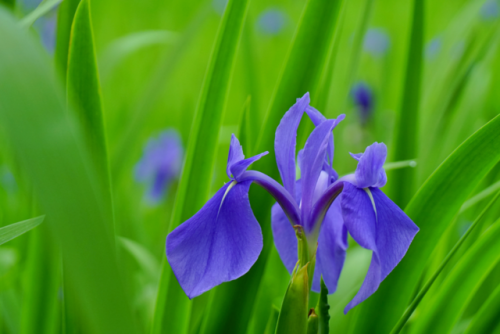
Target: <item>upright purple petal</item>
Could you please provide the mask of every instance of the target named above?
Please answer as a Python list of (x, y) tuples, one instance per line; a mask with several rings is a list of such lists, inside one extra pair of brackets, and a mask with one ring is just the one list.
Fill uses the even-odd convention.
[(247, 159), (241, 160), (231, 165), (230, 169), (230, 173), (232, 174), (235, 180), (239, 180), (240, 176), (243, 174), (252, 163), (258, 160), (263, 156), (267, 155), (268, 153), (267, 151)]
[(369, 146), (362, 155), (358, 154), (351, 154), (355, 159), (359, 161), (355, 174), (357, 186), (361, 188), (374, 187), (383, 187), (386, 183), (387, 179), (385, 171), (383, 167), (387, 156), (387, 148), (385, 144), (376, 142)]
[(168, 261), (173, 270), (176, 277), (185, 293), (191, 298), (195, 297), (224, 282), (236, 279), (246, 273), (258, 258), (263, 246), (262, 233), (259, 225), (253, 214), (248, 198), (248, 192), (251, 181), (237, 183), (232, 182), (227, 184), (212, 197), (199, 212), (178, 227), (168, 235), (166, 248)]
[(330, 135), (336, 123), (334, 119), (325, 121), (315, 128), (309, 137), (305, 145), (302, 160), (303, 170), (301, 170), (302, 188), (302, 220), (306, 233), (312, 229), (312, 222), (308, 221), (312, 206), (313, 206), (313, 197), (319, 176), (322, 170)]
[(298, 99), (296, 103), (287, 111), (281, 120), (276, 132), (275, 139), (275, 150), (277, 165), (282, 179), (283, 185), (290, 194), (294, 194), (295, 174), (295, 165), (296, 143), (297, 129), (303, 114), (310, 101), (309, 93), (306, 93), (302, 98)]
[(316, 292), (320, 292), (320, 279), (322, 275), (330, 294), (336, 291), (337, 286), (341, 271), (343, 267), (346, 255), (347, 245), (347, 230), (344, 225), (340, 204), (340, 199), (336, 199), (333, 203), (327, 213), (321, 227), (318, 242), (318, 246), (316, 256), (316, 265), (313, 280), (312, 290)]
[(242, 147), (239, 142), (239, 141), (234, 134), (232, 134), (231, 139), (226, 170), (227, 175), (230, 179), (231, 177), (231, 166), (236, 163), (244, 159), (245, 158)]
[(273, 237), (276, 248), (281, 259), (287, 270), (291, 274), (298, 260), (297, 240), (295, 231), (280, 205), (276, 203), (272, 206), (271, 217), (271, 221)]
[(357, 188), (346, 182), (343, 189), (341, 204), (345, 225), (352, 237), (363, 247), (373, 251), (372, 260), (368, 272), (360, 289), (354, 298), (346, 307), (344, 311), (346, 313), (352, 308), (368, 298), (377, 290), (381, 282), (394, 268), (404, 256), (418, 230), (418, 228), (404, 212), (377, 188), (369, 188), (375, 206), (375, 210), (367, 190)]

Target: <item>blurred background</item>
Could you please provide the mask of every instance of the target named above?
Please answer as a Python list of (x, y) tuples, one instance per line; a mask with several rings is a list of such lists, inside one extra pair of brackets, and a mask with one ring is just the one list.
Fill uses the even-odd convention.
[[(179, 181), (205, 76), (226, 4), (225, 0), (156, 1), (100, 0), (91, 2), (90, 13), (101, 93), (113, 201), (118, 270), (138, 333), (152, 331), (165, 245)], [(328, 119), (345, 113), (346, 118), (335, 130), (335, 168), (341, 176), (354, 171), (357, 162), (348, 155), (361, 152), (374, 141), (387, 143), (390, 162), (413, 160), (401, 166), (413, 174), (402, 183), (391, 177), (384, 191), (403, 208), (435, 169), (465, 140), (500, 112), (499, 2), (495, 0), (450, 0), (425, 2), (420, 73), (416, 123), (407, 125), (416, 130), (414, 151), (403, 159), (395, 154), (397, 143), (403, 137), (396, 130), (398, 122), (405, 117), (403, 98), (406, 78), (412, 66), (407, 63), (412, 40), (413, 1), (344, 0), (329, 63), (322, 75), (328, 80), (319, 106), (312, 101)], [(191, 173), (207, 168), (212, 171), (209, 193), (214, 194), (227, 179), (225, 170), (230, 134), (240, 135), (243, 116), (256, 136), (244, 145), (246, 156), (256, 154), (257, 133), (263, 127), (307, 1), (251, 0), (241, 34), (216, 147), (213, 166), (196, 165)], [(98, 325), (89, 324), (88, 313), (77, 297), (72, 301), (72, 289), (66, 289), (60, 242), (48, 225), (51, 218), (49, 214), (43, 224), (0, 247), (0, 332), (8, 333), (92, 333)], [(0, 138), (0, 225), (4, 226), (46, 213), (33, 191), (32, 178), (16, 157), (16, 148), (6, 136)], [(255, 299), (251, 305), (226, 304), (225, 308), (242, 308), (246, 314), (245, 331), (236, 330), (219, 323), (220, 333), (263, 333), (279, 306), (290, 278), (273, 245), (267, 253), (260, 281), (253, 293)], [(439, 264), (497, 190), (500, 169), (497, 165), (476, 188), (441, 238), (421, 278), (425, 280)], [(345, 317), (341, 311), (362, 283), (372, 255), (350, 241), (349, 252), (337, 293), (330, 295), (331, 333), (361, 332), (349, 325), (363, 320), (350, 314)], [(34, 22), (28, 32), (44, 57), (55, 63), (59, 4), (55, 1), (53, 7)], [(463, 333), (498, 281), (500, 266), (496, 264), (453, 325), (453, 333)], [(205, 294), (191, 302), (187, 333), (211, 333), (207, 318), (211, 312), (225, 313)], [(4, 1), (4, 9), (20, 20), (40, 6), (38, 0)], [(430, 297), (423, 300), (414, 316), (432, 305)], [(500, 210), (492, 209), (490, 220), (483, 228), (494, 222)], [(54, 64), (50, 66), (62, 84), (65, 80)], [(427, 294), (433, 296), (439, 289), (439, 280)], [(405, 332), (420, 331), (408, 325)], [(260, 194), (255, 185), (250, 192)], [(399, 188), (404, 188), (408, 195), (402, 195)], [(167, 333), (185, 333), (172, 329)], [(34, 85), (30, 90), (42, 89)]]

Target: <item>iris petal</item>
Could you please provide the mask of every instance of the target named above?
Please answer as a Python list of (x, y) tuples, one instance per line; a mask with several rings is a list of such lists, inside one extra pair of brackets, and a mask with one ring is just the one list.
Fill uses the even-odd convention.
[(234, 134), (232, 134), (229, 151), (227, 164), (226, 168), (226, 172), (228, 177), (231, 178), (231, 167), (236, 163), (244, 159), (245, 158), (242, 147), (239, 141)]
[(288, 219), (283, 210), (278, 203), (275, 203), (272, 208), (271, 215), (272, 230), (274, 242), (279, 255), (288, 272), (291, 274), (298, 260), (297, 240), (294, 229)]
[(275, 139), (275, 149), (277, 165), (279, 170), (284, 187), (290, 194), (294, 194), (295, 172), (295, 165), (296, 143), (297, 129), (305, 109), (310, 102), (309, 93), (306, 93), (302, 98), (298, 99), (296, 103), (287, 111), (281, 120), (276, 132)]
[(233, 280), (245, 274), (256, 261), (263, 247), (263, 239), (260, 226), (254, 216), (248, 198), (248, 192), (251, 181), (237, 183), (228, 183), (211, 198), (200, 211), (169, 234), (167, 238), (167, 258), (179, 283), (189, 298), (195, 297), (224, 282)]
[(313, 197), (317, 182), (322, 169), (330, 136), (333, 129), (336, 124), (336, 120), (326, 120), (314, 129), (307, 141), (305, 145), (302, 160), (303, 170), (301, 171), (302, 187), (302, 220), (306, 233), (312, 229), (312, 222), (308, 221), (313, 203)]
[(357, 182), (357, 186), (361, 188), (374, 187), (383, 187), (387, 180), (385, 171), (383, 167), (387, 156), (387, 148), (385, 144), (376, 142), (367, 148), (363, 154), (351, 154), (355, 159), (359, 161), (355, 174)]
[(375, 209), (368, 193), (364, 189), (360, 189), (346, 182), (342, 194), (341, 204), (345, 225), (353, 238), (363, 247), (373, 251), (372, 260), (363, 284), (357, 294), (346, 307), (344, 311), (346, 313), (352, 308), (365, 300), (375, 292), (385, 277), (391, 272), (404, 256), (418, 230), (418, 228), (404, 212), (386, 196), (383, 192), (376, 188), (369, 189), (372, 196)]
[(258, 160), (263, 156), (267, 155), (268, 153), (267, 151), (260, 154), (259, 154), (247, 159), (241, 160), (235, 163), (230, 166), (230, 171), (233, 176), (235, 180), (239, 180), (240, 176), (244, 173), (251, 164)]
[(333, 202), (327, 213), (321, 227), (318, 240), (318, 246), (316, 256), (316, 265), (313, 280), (312, 290), (316, 292), (320, 292), (320, 279), (322, 275), (330, 294), (336, 291), (339, 278), (345, 261), (347, 246), (347, 231), (344, 225), (339, 198)]

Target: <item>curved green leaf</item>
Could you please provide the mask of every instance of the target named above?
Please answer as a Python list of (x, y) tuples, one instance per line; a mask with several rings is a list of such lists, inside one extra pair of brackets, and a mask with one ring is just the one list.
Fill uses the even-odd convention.
[(83, 130), (72, 113), (67, 111), (63, 92), (48, 58), (40, 47), (32, 40), (28, 32), (20, 28), (18, 22), (0, 9), (0, 30), (3, 46), (0, 50), (0, 123), (1, 129), (15, 153), (17, 160), (33, 187), (34, 192), (42, 209), (50, 218), (48, 225), (59, 242), (65, 265), (65, 275), (74, 290), (81, 316), (85, 319), (87, 331), (97, 333), (134, 333), (136, 328), (130, 304), (122, 284), (115, 256), (115, 245), (107, 228), (103, 194), (97, 190), (102, 186), (91, 157)]
[(68, 101), (77, 111), (78, 118), (84, 129), (92, 156), (97, 168), (98, 175), (102, 180), (102, 191), (105, 195), (108, 224), (113, 232), (114, 227), (112, 195), (106, 144), (106, 140), (101, 99), (101, 91), (95, 54), (93, 33), (90, 12), (90, 0), (82, 0), (78, 6), (75, 15), (71, 31), (67, 73), (67, 95)]
[(43, 222), (45, 216), (40, 216), (33, 218), (29, 219), (0, 228), (0, 245), (5, 243), (17, 237), (18, 236), (23, 234), (37, 226)]
[(500, 244), (498, 241), (500, 237), (500, 223), (497, 223), (483, 234), (472, 247), (457, 264), (443, 282), (439, 293), (436, 297), (431, 307), (421, 311), (415, 324), (414, 333), (449, 333), (467, 306), (469, 301), (472, 297), (488, 274), (500, 260)]
[[(397, 120), (395, 126), (395, 134), (393, 156), (393, 161), (412, 159), (417, 156), (418, 133), (416, 125), (419, 123), (418, 115), (421, 96), (421, 85), (423, 68), (424, 42), (424, 0), (413, 0), (413, 14), (407, 59), (405, 79), (403, 91), (403, 95)], [(390, 173), (391, 197), (400, 207), (405, 207), (414, 193), (415, 173), (415, 169), (399, 169)]]
[(407, 207), (406, 212), (419, 227), (420, 231), (415, 238), (406, 255), (400, 263), (381, 285), (378, 291), (368, 300), (363, 303), (356, 312), (364, 321), (358, 323), (357, 329), (359, 333), (388, 333), (408, 305), (418, 283), (428, 258), (450, 222), (459, 211), (462, 205), (477, 185), (500, 159), (500, 116), (497, 116), (460, 145), (430, 177), (421, 188)]
[(63, 0), (44, 0), (31, 12), (23, 18), (20, 22), (22, 26), (26, 27), (30, 27), (37, 19), (41, 17), (47, 13), (61, 2)]
[[(188, 219), (200, 209), (209, 197), (212, 179), (214, 162), (218, 139), (230, 82), (242, 29), (248, 6), (248, 0), (230, 0), (227, 5), (210, 61), (193, 124), (186, 154), (186, 158), (177, 194), (173, 216), (169, 226), (170, 231)], [(183, 333), (188, 329), (191, 309), (191, 303), (178, 284), (168, 264), (164, 258), (152, 333)]]
[(67, 79), (66, 77), (70, 39), (71, 30), (75, 13), (79, 4), (80, 0), (64, 0), (61, 4), (58, 10), (56, 38), (56, 45), (54, 57), (57, 68), (59, 70), (63, 80)]
[(489, 334), (494, 332), (494, 329), (498, 328), (500, 316), (500, 284), (491, 294), (490, 296), (477, 313), (468, 327), (463, 334)]

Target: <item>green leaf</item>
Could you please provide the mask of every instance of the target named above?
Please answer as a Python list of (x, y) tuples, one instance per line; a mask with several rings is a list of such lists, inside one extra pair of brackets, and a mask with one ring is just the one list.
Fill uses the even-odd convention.
[(474, 245), (456, 265), (443, 282), (439, 293), (435, 298), (431, 306), (420, 312), (418, 319), (415, 323), (414, 333), (428, 333), (432, 332), (441, 333), (449, 333), (455, 323), (459, 320), (462, 313), (487, 275), (500, 261), (500, 244), (498, 241), (500, 237), (500, 223), (496, 223), (480, 237)]
[(279, 316), (276, 330), (276, 334), (305, 334), (307, 330), (308, 312), (309, 289), (308, 266), (307, 264), (296, 271), (292, 277), (285, 295)]
[(23, 27), (29, 27), (38, 19), (47, 13), (61, 2), (63, 0), (43, 0), (35, 9), (23, 18), (20, 22)]
[(16, 223), (0, 228), (0, 245), (5, 243), (17, 237), (18, 236), (23, 234), (37, 226), (42, 223), (46, 216), (40, 216), (26, 220)]
[(66, 79), (69, 46), (70, 42), (70, 37), (73, 20), (76, 11), (79, 4), (80, 0), (64, 0), (61, 4), (58, 10), (56, 38), (56, 44), (54, 57), (57, 68), (59, 70), (63, 80)]
[(321, 286), (320, 293), (320, 297), (317, 304), (316, 308), (316, 312), (319, 318), (319, 329), (318, 334), (329, 334), (329, 322), (330, 318), (329, 311), (330, 307), (328, 303), (328, 289), (324, 282), (323, 277), (321, 277), (320, 286)]
[(142, 269), (148, 276), (151, 280), (158, 280), (160, 272), (160, 265), (156, 258), (142, 245), (132, 240), (123, 237), (119, 237), (118, 239), (122, 245), (134, 258)]
[[(279, 176), (273, 151), (275, 131), (283, 115), (295, 102), (297, 98), (310, 91), (313, 99), (320, 98), (316, 94), (320, 88), (320, 78), (327, 67), (329, 51), (334, 40), (339, 10), (343, 4), (343, 0), (308, 0), (297, 29), (269, 108), (259, 134), (256, 145), (252, 145), (253, 153), (270, 151), (270, 155), (255, 164), (254, 168), (278, 180)], [(267, 259), (273, 245), (269, 218), (273, 201), (270, 195), (260, 189), (251, 190), (250, 199), (254, 213), (262, 228), (264, 241), (264, 246), (260, 256), (256, 263), (245, 276), (233, 282), (227, 283), (217, 288), (207, 316), (209, 320), (204, 333), (216, 333), (222, 328), (231, 328), (235, 332), (243, 332), (247, 330), (261, 280), (264, 272)], [(240, 307), (227, 309), (227, 305), (240, 305)]]
[(275, 334), (275, 332), (279, 315), (279, 311), (276, 307), (272, 307), (271, 309), (271, 313), (269, 316), (268, 322), (267, 322), (264, 334)]
[[(405, 79), (402, 99), (398, 116), (395, 126), (395, 135), (393, 151), (393, 161), (412, 159), (417, 155), (418, 133), (419, 110), (421, 95), (421, 87), (423, 71), (424, 37), (424, 0), (413, 0), (413, 15), (406, 67)], [(410, 200), (414, 193), (415, 181), (415, 169), (399, 169), (390, 173), (390, 192), (395, 203), (404, 208)]]
[(474, 317), (469, 325), (463, 334), (488, 334), (493, 332), (493, 329), (498, 329), (499, 324), (500, 308), (500, 286), (498, 286), (492, 293)]
[(79, 315), (86, 320), (85, 327), (89, 332), (102, 333), (118, 332), (123, 333), (135, 333), (136, 327), (128, 296), (123, 287), (116, 259), (114, 242), (107, 227), (103, 194), (97, 190), (101, 188), (99, 177), (88, 148), (82, 127), (72, 112), (68, 112), (62, 89), (49, 59), (41, 47), (31, 39), (30, 33), (19, 27), (19, 23), (0, 8), (0, 30), (3, 46), (0, 51), (0, 124), (3, 135), (7, 138), (20, 167), (29, 180), (41, 208), (50, 218), (47, 222), (61, 249), (65, 266), (64, 272), (75, 293), (79, 308)]
[[(229, 0), (219, 30), (218, 36), (212, 54), (210, 63), (205, 78), (187, 149), (185, 162), (175, 203), (175, 207), (170, 227), (170, 231), (189, 218), (197, 212), (209, 198), (215, 155), (232, 72), (240, 37), (248, 6), (248, 0), (239, 1)], [(191, 303), (180, 287), (166, 261), (164, 259), (153, 326), (153, 333), (184, 333), (188, 328), (190, 316)]]
[(394, 328), (390, 333), (399, 333), (403, 328), (405, 324), (413, 313), (419, 304), (443, 270), (471, 234), (481, 223), (485, 215), (493, 205), (500, 196), (500, 191), (489, 203), (483, 210), (466, 232), (455, 245), (431, 277), (413, 300), (412, 302)]
[(93, 33), (90, 12), (90, 0), (82, 0), (78, 6), (75, 15), (71, 31), (67, 73), (67, 98), (69, 103), (75, 107), (79, 121), (83, 126), (89, 148), (98, 173), (98, 177), (101, 178), (102, 192), (105, 196), (105, 209), (108, 217), (107, 221), (110, 229), (114, 231), (114, 223), (111, 185), (106, 145), (106, 140), (101, 99), (101, 91), (95, 54)]
[(477, 185), (500, 159), (500, 117), (496, 117), (460, 145), (431, 176), (419, 190), (406, 209), (406, 213), (419, 226), (420, 231), (416, 236), (405, 257), (381, 285), (376, 293), (355, 310), (359, 318), (365, 320), (357, 322), (356, 331), (360, 333), (388, 333), (408, 305), (429, 257), (438, 241), (445, 231), (453, 217), (458, 213), (462, 205)]

